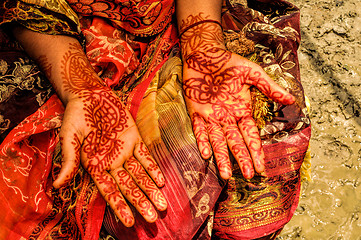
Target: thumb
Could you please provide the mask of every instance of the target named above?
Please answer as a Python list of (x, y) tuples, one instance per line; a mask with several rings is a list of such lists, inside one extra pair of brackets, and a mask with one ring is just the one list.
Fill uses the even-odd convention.
[(262, 68), (262, 67), (254, 63), (252, 63), (251, 69), (249, 74), (248, 77), (248, 83), (255, 86), (268, 97), (273, 100), (279, 103), (286, 105), (293, 104), (295, 100), (294, 96), (288, 92), (280, 86), (270, 77), (268, 75)]
[(63, 186), (69, 182), (75, 175), (79, 167), (80, 161), (80, 156), (81, 142), (78, 137), (77, 134), (71, 131), (64, 131), (62, 127), (60, 134), (60, 142), (62, 153), (62, 166), (59, 174), (57, 178), (53, 183), (54, 188), (59, 188)]

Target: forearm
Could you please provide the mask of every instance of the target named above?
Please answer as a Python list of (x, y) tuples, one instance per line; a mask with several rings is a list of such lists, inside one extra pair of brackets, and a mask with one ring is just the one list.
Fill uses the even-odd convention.
[(178, 26), (181, 27), (183, 22), (185, 22), (188, 17), (191, 16), (197, 16), (201, 14), (205, 17), (207, 16), (207, 19), (212, 19), (218, 21), (222, 20), (221, 19), (221, 11), (222, 1), (220, 0), (206, 0), (202, 1), (184, 0), (177, 0), (176, 3), (176, 12), (177, 16)]
[(221, 13), (222, 1), (218, 0), (195, 1), (185, 0), (178, 0), (177, 2), (176, 9), (181, 48), (183, 58), (186, 62), (190, 55), (194, 55), (198, 53), (210, 52), (215, 48), (224, 49), (223, 34), (221, 23)]
[[(58, 95), (65, 105), (73, 98), (77, 97), (78, 93), (74, 93), (71, 88), (71, 81), (77, 81), (76, 84), (83, 86), (85, 90), (90, 86), (95, 85), (89, 82), (95, 82), (95, 84), (101, 86), (100, 82), (98, 77), (87, 60), (86, 56), (77, 39), (63, 35), (49, 35), (35, 32), (19, 26), (13, 30), (13, 34), (28, 54), (38, 65), (47, 77), (55, 89)], [(81, 85), (80, 82), (84, 82)]]

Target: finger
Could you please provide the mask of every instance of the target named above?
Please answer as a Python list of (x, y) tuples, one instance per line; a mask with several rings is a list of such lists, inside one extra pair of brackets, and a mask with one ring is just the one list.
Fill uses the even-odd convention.
[(59, 174), (57, 178), (53, 183), (54, 188), (59, 188), (63, 186), (70, 181), (75, 175), (78, 170), (80, 162), (80, 153), (81, 143), (77, 135), (70, 131), (62, 131), (59, 133), (60, 137), (60, 142), (62, 153), (62, 166)]
[(226, 136), (228, 145), (240, 168), (244, 177), (247, 179), (251, 179), (254, 175), (254, 169), (252, 160), (245, 142), (244, 143), (243, 137), (238, 126), (234, 125), (227, 125), (224, 129)]
[(136, 182), (137, 184), (149, 198), (156, 207), (158, 210), (162, 211), (166, 210), (167, 206), (167, 202), (165, 198), (161, 192), (155, 184), (151, 179), (142, 166), (134, 157), (131, 157), (125, 164), (125, 168), (132, 177)]
[(249, 152), (253, 161), (254, 169), (255, 167), (256, 172), (261, 173), (263, 172), (265, 168), (264, 163), (264, 159), (265, 157), (264, 152), (262, 147), (262, 143), (260, 138), (258, 129), (254, 120), (251, 115), (246, 115), (239, 121), (238, 126), (242, 134), (244, 140), (247, 146)]
[(146, 146), (143, 141), (141, 141), (135, 145), (134, 156), (136, 157), (147, 172), (154, 181), (158, 187), (162, 187), (165, 183), (165, 179), (158, 165), (150, 154)]
[(295, 100), (294, 96), (293, 95), (289, 93), (268, 76), (268, 74), (258, 65), (254, 63), (249, 64), (251, 65), (249, 71), (248, 76), (246, 79), (246, 83), (255, 86), (268, 97), (273, 100), (282, 104), (286, 105), (293, 104)]
[(221, 176), (224, 179), (228, 179), (230, 178), (232, 174), (232, 170), (230, 161), (228, 153), (228, 149), (226, 139), (224, 135), (224, 133), (221, 127), (217, 124), (211, 124), (208, 129), (209, 135), (210, 140), (216, 160), (217, 165)]
[(127, 171), (123, 169), (119, 169), (111, 172), (115, 179), (118, 184), (119, 188), (123, 195), (136, 209), (144, 218), (148, 222), (153, 222), (157, 219), (158, 215), (156, 211), (151, 203), (144, 194), (139, 188), (134, 181)]
[[(135, 221), (132, 212), (121, 193), (118, 189), (118, 186), (114, 178), (107, 172), (104, 172), (98, 175), (91, 175), (94, 181), (101, 194), (105, 200), (113, 210), (115, 214), (123, 224), (127, 227), (133, 226)], [(129, 179), (131, 177), (128, 175)], [(122, 171), (126, 172), (125, 170)]]
[(205, 159), (209, 159), (211, 157), (212, 153), (211, 147), (209, 142), (208, 133), (206, 126), (206, 124), (203, 119), (203, 118), (198, 115), (200, 114), (195, 113), (194, 115), (193, 113), (192, 123), (193, 129), (197, 142), (198, 147), (202, 157)]

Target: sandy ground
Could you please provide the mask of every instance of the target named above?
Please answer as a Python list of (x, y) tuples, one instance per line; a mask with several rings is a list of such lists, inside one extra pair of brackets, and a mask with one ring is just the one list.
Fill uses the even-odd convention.
[(300, 202), (295, 214), (289, 224), (285, 227), (278, 240), (299, 239), (361, 240), (361, 107), (361, 0), (289, 0), (301, 9), (301, 19), (302, 41), (299, 53), (302, 79), (306, 94), (311, 103), (311, 117), (313, 134), (311, 140), (312, 162), (312, 181), (304, 184), (302, 189)]

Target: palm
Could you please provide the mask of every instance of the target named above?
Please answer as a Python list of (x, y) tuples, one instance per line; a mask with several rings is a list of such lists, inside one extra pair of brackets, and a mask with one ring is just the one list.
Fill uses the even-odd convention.
[(251, 85), (255, 86), (269, 97), (278, 102), (286, 104), (292, 103), (293, 97), (271, 80), (260, 66), (245, 59), (220, 48), (215, 47), (206, 52), (195, 52), (190, 54), (184, 67), (184, 76), (183, 87), (188, 109), (192, 119), (193, 127), (197, 140), (199, 148), (204, 158), (209, 158), (213, 150), (220, 173), (223, 178), (228, 179), (231, 175), (231, 166), (228, 154), (228, 146), (238, 163), (243, 174), (247, 178), (251, 178), (254, 174), (254, 169), (258, 172), (264, 171), (264, 154), (261, 146), (261, 142), (257, 127), (252, 117), (250, 90), (249, 89)]
[[(96, 88), (91, 91), (83, 91), (80, 98), (69, 102), (67, 105), (60, 135), (65, 163), (62, 170), (63, 179), (57, 179), (58, 183), (72, 178), (80, 162), (92, 177), (100, 192), (122, 222), (127, 226), (133, 225), (134, 219), (124, 197), (140, 212), (147, 221), (154, 222), (157, 217), (157, 212), (142, 190), (146, 193), (158, 210), (165, 210), (167, 203), (156, 185), (164, 186), (164, 179), (157, 165), (150, 155), (140, 137), (136, 126), (130, 114), (116, 95), (106, 88)], [(154, 180), (156, 184), (152, 181), (147, 172)]]

